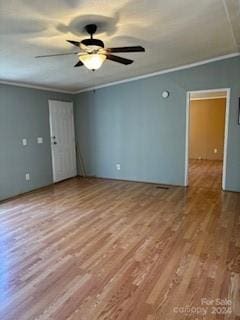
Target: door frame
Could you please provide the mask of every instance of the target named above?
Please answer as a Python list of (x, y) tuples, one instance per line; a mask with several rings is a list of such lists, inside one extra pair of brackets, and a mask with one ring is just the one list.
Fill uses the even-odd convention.
[(225, 125), (224, 134), (224, 151), (223, 164), (222, 185), (222, 189), (226, 191), (226, 170), (227, 160), (228, 144), (229, 122), (230, 101), (231, 89), (229, 88), (218, 88), (216, 89), (207, 89), (187, 91), (186, 96), (186, 127), (185, 148), (185, 175), (184, 186), (188, 186), (189, 164), (189, 138), (190, 109), (190, 103), (191, 101), (190, 97), (191, 93), (216, 92), (222, 91), (226, 91), (227, 94), (226, 99)]

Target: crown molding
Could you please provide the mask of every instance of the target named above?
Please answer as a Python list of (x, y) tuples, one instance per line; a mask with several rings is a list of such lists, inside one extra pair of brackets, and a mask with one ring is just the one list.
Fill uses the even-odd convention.
[(199, 66), (211, 63), (240, 56), (239, 52), (230, 54), (220, 56), (206, 60), (204, 60), (197, 62), (189, 64), (163, 70), (151, 73), (122, 80), (112, 82), (101, 85), (90, 87), (80, 90), (73, 92), (73, 94), (77, 94), (89, 91), (103, 88), (129, 82), (148, 78), (156, 76), (174, 72), (177, 71), (188, 69)]
[(184, 65), (177, 67), (167, 69), (130, 78), (122, 80), (107, 83), (102, 85), (94, 86), (79, 90), (75, 91), (71, 91), (62, 89), (34, 85), (18, 82), (7, 81), (3, 80), (0, 79), (0, 84), (1, 84), (20, 87), (40, 90), (45, 91), (75, 95), (80, 93), (112, 86), (129, 82), (135, 81), (152, 77), (169, 73), (182, 70), (188, 69), (206, 64), (227, 59), (233, 58), (239, 56), (240, 56), (239, 52), (235, 53), (234, 53), (213, 58), (206, 60), (204, 60), (190, 64)]
[(74, 94), (74, 92), (60, 89), (48, 87), (32, 85), (31, 84), (27, 84), (19, 82), (15, 82), (9, 81), (0, 80), (0, 84), (14, 86), (26, 88), (35, 89), (45, 91), (53, 92), (57, 93)]

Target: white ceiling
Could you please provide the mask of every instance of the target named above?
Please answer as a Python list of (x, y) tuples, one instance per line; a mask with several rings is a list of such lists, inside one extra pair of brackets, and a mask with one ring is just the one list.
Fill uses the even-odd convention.
[[(74, 92), (83, 89), (154, 72), (228, 54), (239, 52), (240, 46), (240, 0), (111, 0), (53, 0), (49, 1), (31, 0), (0, 0), (0, 80), (16, 82), (65, 90)], [(73, 52), (76, 49), (64, 40), (68, 39), (80, 40), (87, 36), (83, 32), (83, 26), (89, 22), (96, 23), (100, 26), (98, 37), (102, 39), (107, 47), (131, 45), (143, 45), (146, 49), (146, 53), (138, 53), (120, 54), (123, 56), (135, 59), (134, 64), (127, 66), (121, 65), (107, 60), (101, 69), (95, 72), (89, 71), (85, 67), (72, 68), (76, 62), (76, 56), (65, 56), (41, 59), (34, 59), (36, 55)]]

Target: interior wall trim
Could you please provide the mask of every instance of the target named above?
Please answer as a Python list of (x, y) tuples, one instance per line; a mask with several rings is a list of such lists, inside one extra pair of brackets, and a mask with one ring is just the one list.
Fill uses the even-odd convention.
[(116, 85), (129, 82), (138, 80), (152, 77), (177, 71), (188, 69), (206, 64), (213, 62), (219, 61), (232, 58), (239, 56), (240, 56), (240, 55), (240, 54), (239, 52), (229, 54), (221, 56), (220, 56), (206, 60), (204, 60), (197, 62), (189, 64), (154, 72), (130, 78), (112, 82), (107, 83), (102, 85), (94, 86), (79, 90), (75, 91), (68, 90), (42, 86), (40, 85), (28, 84), (20, 82), (9, 81), (0, 79), (0, 84), (15, 86), (20, 87), (29, 88), (46, 91), (69, 94), (73, 95), (88, 91), (94, 90), (102, 88)]
[(0, 78), (0, 84), (14, 86), (26, 88), (35, 89), (45, 91), (47, 91), (59, 93), (72, 94), (73, 96), (74, 92), (72, 91), (70, 91), (62, 89), (47, 87), (43, 86), (39, 86), (30, 84), (27, 84), (19, 82), (15, 82), (2, 80)]
[(220, 56), (206, 60), (199, 61), (197, 62), (177, 67), (166, 69), (159, 71), (130, 78), (122, 80), (112, 82), (101, 85), (89, 87), (78, 91), (75, 91), (74, 94), (85, 92), (102, 88), (116, 85), (129, 82), (138, 80), (152, 77), (177, 71), (188, 69), (206, 64), (214, 62), (232, 58), (239, 56), (240, 56), (239, 52), (230, 54)]
[(229, 127), (229, 120), (230, 106), (231, 88), (219, 88), (215, 89), (209, 89), (203, 90), (205, 89), (194, 91), (187, 91), (186, 96), (186, 124), (185, 145), (185, 182), (184, 184), (187, 188), (188, 184), (189, 162), (189, 131), (190, 125), (189, 127), (190, 117), (190, 106), (191, 98), (190, 100), (191, 93), (210, 92), (226, 91), (226, 108), (225, 119), (224, 140), (224, 155), (223, 162), (222, 183), (222, 190), (224, 191), (228, 191), (226, 188), (227, 166), (228, 141)]
[(211, 100), (214, 99), (212, 100), (217, 99), (225, 99), (228, 97), (226, 96), (212, 96), (210, 97), (204, 97), (194, 98), (190, 98), (191, 101), (202, 100)]

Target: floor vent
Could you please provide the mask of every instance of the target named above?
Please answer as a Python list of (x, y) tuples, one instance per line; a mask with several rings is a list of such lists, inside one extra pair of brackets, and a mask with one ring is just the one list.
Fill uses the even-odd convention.
[(168, 190), (170, 188), (166, 186), (156, 186), (157, 189), (163, 189)]

